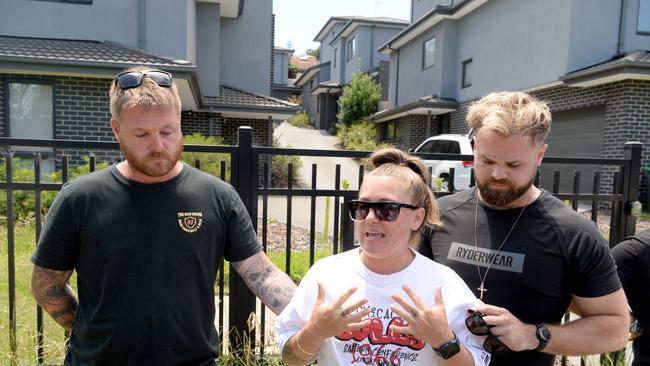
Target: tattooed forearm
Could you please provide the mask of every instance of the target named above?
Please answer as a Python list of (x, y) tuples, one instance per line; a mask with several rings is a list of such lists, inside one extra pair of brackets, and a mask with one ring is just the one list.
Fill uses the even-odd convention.
[(78, 299), (73, 289), (69, 286), (68, 281), (73, 271), (59, 271), (43, 268), (35, 265), (33, 271), (31, 288), (33, 296), (39, 305), (60, 325), (69, 332), (72, 330), (78, 305)]
[(273, 264), (263, 252), (257, 254), (242, 261), (231, 263), (244, 280), (253, 293), (268, 307), (276, 314), (280, 313), (288, 303), (295, 291), (296, 286), (290, 278)]

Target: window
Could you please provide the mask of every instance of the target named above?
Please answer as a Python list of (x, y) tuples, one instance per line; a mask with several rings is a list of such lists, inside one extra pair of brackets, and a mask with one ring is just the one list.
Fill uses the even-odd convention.
[[(7, 87), (8, 97), (9, 137), (27, 138), (53, 139), (54, 122), (53, 91), (53, 86), (49, 84), (37, 83), (32, 83), (24, 81), (9, 81)], [(16, 147), (16, 151), (30, 151), (53, 152), (52, 148), (40, 147)], [(51, 172), (54, 168), (54, 160), (44, 161), (42, 165), (43, 172)]]
[(334, 52), (333, 67), (336, 68), (337, 62), (337, 54), (338, 48), (337, 50), (335, 47)]
[(352, 39), (348, 41), (347, 46), (347, 61), (350, 61), (353, 57), (354, 52), (355, 54), (356, 48), (356, 38), (352, 38)]
[(387, 123), (386, 130), (386, 139), (389, 140), (395, 140), (399, 138), (400, 136), (400, 132), (399, 125), (396, 121), (392, 121)]
[(637, 33), (650, 35), (650, 0), (639, 0), (638, 14), (637, 25)]
[(92, 5), (92, 0), (36, 0), (39, 1), (57, 2), (64, 3), (77, 4)]
[(427, 153), (439, 153), (456, 154), (460, 154), (461, 152), (460, 146), (459, 142), (450, 140), (430, 140), (421, 147), (418, 152)]
[(424, 42), (423, 45), (422, 68), (422, 69), (426, 69), (434, 65), (435, 47), (435, 37), (432, 37)]
[(472, 59), (469, 59), (462, 62), (462, 83), (461, 85), (463, 89), (472, 85)]

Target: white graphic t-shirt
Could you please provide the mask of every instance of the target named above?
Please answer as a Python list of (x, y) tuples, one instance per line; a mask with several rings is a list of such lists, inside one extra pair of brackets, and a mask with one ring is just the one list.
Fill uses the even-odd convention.
[(352, 286), (357, 286), (357, 290), (346, 303), (352, 303), (363, 296), (369, 300), (363, 307), (372, 310), (368, 316), (371, 320), (370, 326), (353, 332), (345, 332), (325, 340), (318, 354), (318, 366), (333, 365), (437, 365), (441, 359), (429, 345), (413, 336), (400, 334), (389, 330), (389, 325), (404, 325), (405, 321), (390, 309), (390, 305), (396, 304), (389, 296), (395, 292), (410, 302), (401, 285), (408, 284), (430, 308), (435, 305), (435, 290), (442, 286), (442, 296), (451, 330), (457, 335), (460, 342), (471, 352), (476, 366), (487, 365), (491, 356), (482, 347), (484, 339), (471, 334), (465, 326), (466, 311), (475, 305), (478, 301), (458, 275), (450, 268), (434, 262), (417, 253), (413, 262), (402, 271), (389, 275), (380, 275), (369, 270), (362, 264), (358, 249), (320, 260), (310, 269), (301, 282), (293, 298), (275, 322), (279, 347), (282, 350), (288, 339), (299, 331), (310, 319), (318, 293), (318, 281), (323, 284), (326, 296), (325, 303), (331, 303)]

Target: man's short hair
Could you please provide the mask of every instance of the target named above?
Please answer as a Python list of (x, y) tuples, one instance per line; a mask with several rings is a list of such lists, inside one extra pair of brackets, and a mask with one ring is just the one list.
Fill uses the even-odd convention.
[[(149, 77), (145, 75), (140, 86), (127, 89), (123, 89), (118, 85), (117, 80), (114, 80), (111, 86), (109, 94), (110, 100), (110, 109), (111, 115), (114, 120), (119, 121), (120, 112), (124, 110), (128, 110), (139, 107), (149, 110), (154, 109), (169, 110), (173, 110), (177, 111), (180, 117), (181, 107), (181, 102), (176, 85), (173, 81), (171, 87), (161, 87)], [(141, 67), (133, 67), (124, 71), (148, 71), (152, 70), (151, 68)]]
[(551, 124), (551, 113), (546, 103), (542, 102), (523, 92), (494, 92), (485, 96), (473, 104), (469, 109), (466, 119), (469, 126), (476, 133), (481, 129), (488, 129), (496, 132), (506, 137), (521, 134), (529, 136), (539, 145), (543, 143), (550, 132)]

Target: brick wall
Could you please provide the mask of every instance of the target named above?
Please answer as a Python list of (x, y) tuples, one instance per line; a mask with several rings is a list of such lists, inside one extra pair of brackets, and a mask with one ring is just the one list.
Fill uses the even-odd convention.
[(5, 90), (4, 85), (4, 78), (1, 74), (0, 77), (0, 136), (7, 137), (7, 132), (5, 126), (6, 125), (5, 118), (5, 102), (4, 98), (5, 98), (4, 94)]
[(388, 101), (389, 85), (389, 79), (390, 61), (379, 61), (378, 81), (380, 86), (381, 92), (380, 101)]
[[(220, 123), (221, 117), (216, 113), (191, 111), (183, 111), (181, 114), (181, 126), (183, 135), (187, 135), (195, 133), (199, 133), (205, 136), (221, 136)], [(210, 126), (210, 120), (212, 117), (212, 129)]]
[(223, 118), (223, 135), (226, 145), (237, 145), (238, 129), (241, 126), (249, 126), (253, 128), (253, 144), (259, 146), (268, 146), (269, 132), (269, 120), (257, 119), (256, 119)]
[[(564, 111), (600, 105), (605, 105), (603, 158), (624, 158), (623, 144), (628, 141), (640, 141), (643, 145), (642, 166), (650, 166), (650, 81), (634, 80), (627, 80), (586, 88), (563, 86), (558, 86), (530, 93), (536, 97), (547, 102), (552, 112)], [(451, 132), (467, 132), (465, 117), (471, 101), (465, 103), (455, 112), (451, 113)], [(614, 168), (604, 169), (602, 183), (604, 192), (610, 192)], [(646, 203), (645, 194), (647, 183), (642, 175), (641, 188), (641, 201)]]
[[(114, 136), (110, 124), (111, 115), (110, 114), (108, 93), (112, 80), (93, 78), (69, 77), (57, 77), (55, 84), (55, 126), (54, 139), (90, 141), (100, 141), (115, 142)], [(61, 152), (69, 155), (71, 164), (75, 165), (82, 162), (82, 157), (89, 154), (89, 150), (75, 149), (65, 149)], [(90, 152), (100, 160), (113, 161), (120, 158), (120, 152), (108, 150), (94, 150)]]

